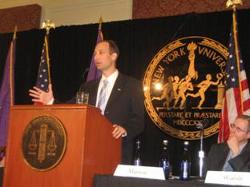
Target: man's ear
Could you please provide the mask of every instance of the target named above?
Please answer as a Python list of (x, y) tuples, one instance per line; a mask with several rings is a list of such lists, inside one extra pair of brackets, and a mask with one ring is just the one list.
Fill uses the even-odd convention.
[(112, 55), (111, 56), (114, 61), (116, 61), (117, 57), (118, 57), (117, 53), (112, 53)]
[(250, 130), (247, 135), (247, 138), (250, 139)]

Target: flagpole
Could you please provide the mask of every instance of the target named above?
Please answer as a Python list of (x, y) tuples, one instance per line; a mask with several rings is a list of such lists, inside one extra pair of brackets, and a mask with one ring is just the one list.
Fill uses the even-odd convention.
[(103, 21), (102, 16), (100, 16), (99, 21), (98, 31), (98, 35), (100, 35), (102, 41), (103, 39), (102, 26)]
[(48, 81), (50, 85), (51, 83), (51, 78), (50, 63), (49, 51), (48, 46), (49, 46), (48, 43), (48, 37), (47, 39), (48, 34), (46, 34), (45, 39), (45, 45), (46, 59), (47, 64), (48, 68)]
[[(238, 77), (239, 77), (238, 79), (239, 89), (242, 90), (242, 87), (240, 77), (240, 62), (239, 51), (238, 44), (237, 29), (237, 21), (236, 12), (236, 8), (237, 7), (233, 6), (233, 30), (235, 45), (236, 63), (237, 62)], [(240, 99), (241, 103), (241, 110), (243, 113), (243, 102), (242, 93), (241, 91), (239, 92), (240, 96), (241, 100)]]
[(14, 99), (13, 84), (13, 80), (14, 82), (13, 77), (13, 40), (14, 42), (16, 38), (17, 26), (15, 26), (13, 36), (11, 43), (10, 50), (10, 68), (9, 72), (10, 70), (9, 74), (10, 78), (9, 76), (10, 84), (10, 106), (13, 106), (14, 102), (14, 101), (13, 97)]
[(99, 23), (98, 30), (100, 31), (102, 28), (102, 24), (103, 22), (102, 15), (99, 19)]
[[(227, 8), (232, 7), (233, 11), (232, 19), (233, 21), (233, 36), (235, 44), (235, 51), (237, 66), (238, 73), (238, 77), (239, 89), (242, 90), (242, 87), (240, 77), (240, 61), (238, 39), (237, 19), (237, 7), (243, 5), (243, 4), (242, 0), (228, 0), (226, 4)], [(239, 92), (240, 96), (241, 108), (241, 112), (243, 112), (244, 111), (243, 106), (243, 100), (241, 91)]]
[(51, 83), (51, 77), (50, 64), (49, 51), (48, 47), (49, 45), (48, 38), (50, 30), (50, 29), (54, 28), (53, 29), (55, 28), (55, 24), (50, 20), (45, 20), (42, 24), (42, 28), (45, 28), (46, 29), (46, 33), (44, 41), (45, 45), (46, 59), (46, 61), (48, 69), (48, 81), (50, 85)]

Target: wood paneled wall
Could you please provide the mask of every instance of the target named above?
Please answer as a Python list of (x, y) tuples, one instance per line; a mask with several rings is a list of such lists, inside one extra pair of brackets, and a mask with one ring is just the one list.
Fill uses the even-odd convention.
[[(150, 18), (155, 17), (170, 16), (181, 15), (194, 12), (197, 13), (214, 12), (223, 11), (227, 10), (226, 5), (226, 1), (228, 0), (133, 0), (133, 19), (142, 18)], [(250, 7), (250, 1), (248, 0), (243, 0), (243, 6), (239, 7), (239, 9), (249, 9)]]
[(3, 33), (12, 32), (14, 31), (14, 27), (17, 26), (18, 31), (28, 30), (31, 29), (38, 28), (40, 27), (41, 11), (41, 6), (37, 4), (32, 4), (34, 5), (29, 5), (16, 7), (3, 9), (0, 9), (0, 32)]

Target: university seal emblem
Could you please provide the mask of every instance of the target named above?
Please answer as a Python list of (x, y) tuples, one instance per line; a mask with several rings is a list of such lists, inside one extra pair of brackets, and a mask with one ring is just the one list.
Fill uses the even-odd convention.
[(198, 127), (202, 124), (204, 127), (204, 137), (208, 137), (217, 133), (224, 92), (223, 77), (225, 73), (225, 68), (228, 56), (228, 51), (226, 47), (220, 43), (209, 38), (197, 36), (191, 36), (176, 40), (168, 44), (159, 51), (153, 58), (148, 66), (143, 80), (145, 101), (145, 106), (148, 113), (154, 124), (166, 133), (177, 138), (187, 140), (194, 140), (200, 138), (200, 131)]
[(63, 156), (66, 148), (66, 135), (65, 130), (62, 123), (56, 118), (51, 116), (40, 116), (30, 121), (25, 130), (23, 135), (22, 144), (22, 150), (25, 162), (31, 167), (38, 170), (43, 171), (49, 170), (54, 167), (59, 163)]

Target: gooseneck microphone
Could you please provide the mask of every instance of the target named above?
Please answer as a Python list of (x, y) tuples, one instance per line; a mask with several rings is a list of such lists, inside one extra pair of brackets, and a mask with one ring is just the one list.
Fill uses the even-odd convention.
[(81, 84), (78, 90), (78, 91), (82, 91), (84, 85), (86, 81), (86, 77), (88, 72), (89, 72), (89, 68), (86, 68), (82, 74), (81, 79)]

